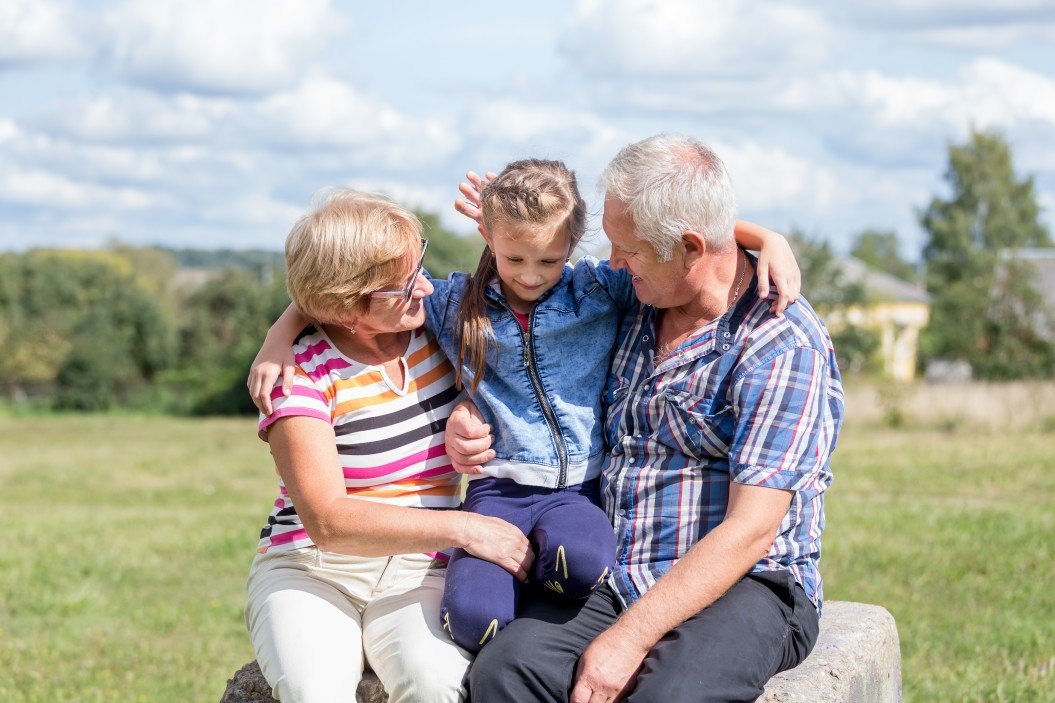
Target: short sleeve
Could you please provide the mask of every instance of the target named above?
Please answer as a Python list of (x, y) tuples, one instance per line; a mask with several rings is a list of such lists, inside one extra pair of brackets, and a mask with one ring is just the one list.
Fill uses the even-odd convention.
[(809, 347), (795, 347), (762, 362), (734, 381), (732, 396), (736, 422), (729, 458), (732, 480), (738, 483), (788, 490), (822, 489), (829, 477), (827, 462), (835, 430), (834, 421), (827, 412), (829, 372), (825, 355)]
[(324, 390), (315, 382), (298, 366), (295, 375), (290, 396), (282, 395), (280, 378), (272, 390), (271, 395), (274, 411), (270, 416), (261, 413), (258, 428), (258, 435), (262, 441), (267, 441), (268, 428), (281, 418), (294, 416), (313, 417), (332, 424), (332, 416), (331, 395)]

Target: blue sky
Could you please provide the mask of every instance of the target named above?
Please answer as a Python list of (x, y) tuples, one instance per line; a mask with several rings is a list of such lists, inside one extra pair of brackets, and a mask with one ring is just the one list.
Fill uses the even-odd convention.
[(864, 227), (895, 229), (913, 258), (923, 240), (914, 213), (943, 188), (947, 143), (964, 140), (971, 127), (999, 129), (1011, 142), (1020, 174), (1033, 174), (1049, 227), (1055, 192), (1055, 7), (1049, 0), (895, 0), (855, 2), (775, 0), (584, 0), (574, 3), (360, 3), (319, 0), (152, 0), (148, 2), (5, 0), (0, 9), (0, 251), (43, 246), (98, 247), (115, 238), (135, 244), (280, 249), (290, 226), (318, 188), (338, 184), (385, 192), (408, 205), (439, 211), (449, 225), (469, 233), (450, 207), (465, 169), (497, 169), (516, 157), (561, 158), (577, 171), (586, 199), (597, 204), (596, 175), (623, 144), (663, 130), (700, 136), (723, 156), (738, 192), (741, 216), (783, 231), (795, 225), (842, 248)]

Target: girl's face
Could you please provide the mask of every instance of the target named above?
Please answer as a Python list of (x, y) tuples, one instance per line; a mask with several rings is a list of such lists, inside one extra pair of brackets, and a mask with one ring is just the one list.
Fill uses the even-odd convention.
[(525, 314), (529, 313), (540, 296), (558, 283), (562, 275), (564, 265), (570, 256), (570, 244), (568, 235), (558, 232), (559, 226), (547, 227), (534, 236), (515, 232), (499, 225), (491, 234), (489, 242), (496, 259), (498, 273), (506, 300), (515, 311)]

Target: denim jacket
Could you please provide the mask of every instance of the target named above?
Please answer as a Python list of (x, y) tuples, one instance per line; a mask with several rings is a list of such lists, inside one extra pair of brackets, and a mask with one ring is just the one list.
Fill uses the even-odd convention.
[[(484, 376), (471, 398), (493, 430), (496, 458), (485, 466), (483, 475), (512, 479), (523, 485), (561, 488), (598, 477), (605, 449), (602, 397), (621, 315), (635, 301), (629, 273), (611, 269), (608, 263), (584, 256), (574, 267), (566, 264), (560, 281), (539, 298), (529, 318), (529, 331), (524, 333), (496, 284), (487, 287), (488, 314), (494, 333), (494, 344), (489, 348)], [(446, 280), (432, 280), (436, 291), (426, 299), (426, 325), (452, 363), (457, 362), (460, 339), (459, 310), (469, 277), (455, 272)], [(471, 386), (473, 372), (463, 364), (462, 377), (466, 389)]]

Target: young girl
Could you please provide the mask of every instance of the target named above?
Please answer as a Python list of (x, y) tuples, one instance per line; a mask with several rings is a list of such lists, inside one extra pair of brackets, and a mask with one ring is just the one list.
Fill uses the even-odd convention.
[[(479, 192), (481, 211), (480, 230), (487, 244), (474, 275), (455, 273), (446, 281), (433, 281), (437, 291), (426, 300), (426, 325), (455, 364), (457, 377), (494, 433), (495, 458), (469, 480), (463, 510), (505, 519), (528, 536), (536, 553), (531, 580), (566, 598), (584, 598), (609, 575), (616, 551), (610, 520), (599, 507), (599, 476), (604, 453), (602, 393), (621, 313), (634, 302), (630, 275), (586, 256), (572, 267), (566, 262), (585, 232), (586, 210), (573, 174), (560, 161), (522, 160), (512, 163)], [(515, 616), (523, 586), (509, 571), (456, 549), (448, 565), (442, 609), (445, 627), (457, 644), (475, 653)], [(256, 375), (263, 360), (288, 357), (290, 343), (304, 323), (301, 317), (288, 311), (270, 333), (253, 369)], [(764, 244), (760, 228), (738, 222), (737, 241), (751, 248)], [(273, 383), (274, 376), (261, 369), (260, 374)], [(283, 353), (272, 354), (276, 342)]]

